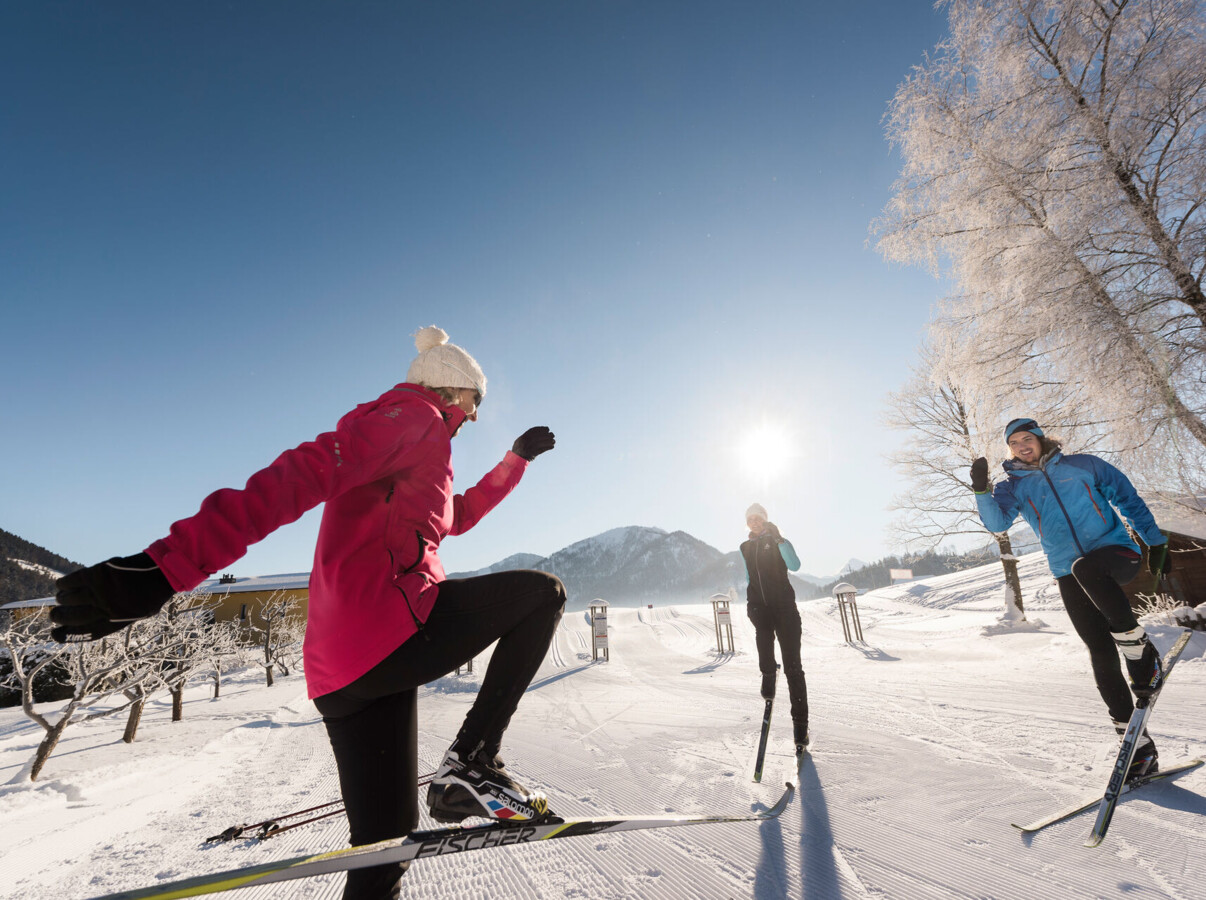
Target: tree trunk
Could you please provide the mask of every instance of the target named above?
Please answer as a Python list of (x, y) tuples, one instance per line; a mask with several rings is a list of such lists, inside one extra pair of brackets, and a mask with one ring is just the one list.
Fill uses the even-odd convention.
[(1017, 559), (1013, 554), (1011, 544), (1007, 534), (996, 534), (995, 537), (999, 547), (1001, 563), (1004, 571), (1007, 591), (1007, 603), (1012, 603), (1021, 619), (1025, 621), (1024, 607), (1017, 564)]
[(126, 743), (132, 743), (135, 739), (136, 733), (139, 726), (145, 703), (145, 698), (141, 698), (134, 702), (130, 709), (122, 739)]
[(272, 644), (272, 619), (269, 617), (266, 623), (266, 627), (264, 641), (264, 661), (266, 672), (266, 676), (267, 686), (273, 686), (273, 664), (271, 648)]
[(183, 696), (184, 684), (180, 685), (171, 689), (172, 705), (172, 717), (171, 721), (175, 722), (182, 721), (183, 717)]
[(70, 721), (70, 715), (64, 715), (56, 725), (52, 727), (38, 747), (30, 775), (31, 782), (36, 780), (42, 769), (55, 748)]
[(220, 697), (221, 681), (221, 674), (220, 663), (214, 665), (214, 672), (213, 676), (214, 680), (214, 689), (213, 698), (216, 699)]

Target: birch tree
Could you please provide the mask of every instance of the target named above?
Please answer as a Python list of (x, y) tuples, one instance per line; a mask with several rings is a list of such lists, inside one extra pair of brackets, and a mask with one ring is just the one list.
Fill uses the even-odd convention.
[(1191, 491), (1200, 488), (1206, 447), (1206, 303), (1201, 286), (1206, 255), (1206, 11), (1198, 0), (949, 0), (950, 34), (899, 89), (890, 107), (886, 131), (904, 159), (893, 197), (874, 227), (882, 253), (894, 260), (927, 265), (951, 278), (957, 289), (943, 306), (950, 322), (973, 323), (983, 340), (963, 353), (966, 381), (975, 385), (1023, 361), (1055, 372), (1057, 381), (1082, 385), (1113, 445), (1152, 482), (1165, 482), (1176, 471)]

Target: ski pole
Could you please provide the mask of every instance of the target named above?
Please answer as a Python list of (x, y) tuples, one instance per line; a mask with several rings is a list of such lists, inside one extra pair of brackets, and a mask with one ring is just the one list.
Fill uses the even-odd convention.
[[(217, 834), (205, 839), (205, 843), (218, 842), (228, 842), (240, 838), (247, 832), (254, 829), (260, 829), (261, 833), (258, 837), (264, 837), (271, 833), (286, 829), (274, 829), (270, 827), (283, 820), (293, 818), (309, 813), (339, 805), (341, 809), (312, 818), (296, 824), (301, 824), (344, 812), (342, 805), (342, 799), (284, 814), (255, 823), (248, 823), (232, 826)], [(436, 773), (432, 772), (420, 776), (419, 786), (429, 783)]]
[[(342, 807), (332, 811), (281, 827), (277, 824), (277, 820), (270, 820), (264, 823), (260, 823), (260, 829), (255, 838), (261, 840), (307, 824), (331, 817), (344, 814), (346, 810)], [(418, 786), (429, 784), (433, 776), (425, 776), (418, 781)]]

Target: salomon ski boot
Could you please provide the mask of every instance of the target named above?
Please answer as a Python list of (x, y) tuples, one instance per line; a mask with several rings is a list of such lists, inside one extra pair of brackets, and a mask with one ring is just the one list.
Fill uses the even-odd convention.
[(438, 822), (459, 822), (466, 818), (476, 816), (515, 822), (539, 820), (549, 813), (547, 797), (541, 793), (529, 791), (513, 780), (498, 755), (483, 752), (480, 744), (471, 750), (458, 740), (449, 748), (429, 788), (427, 800), (431, 816)]

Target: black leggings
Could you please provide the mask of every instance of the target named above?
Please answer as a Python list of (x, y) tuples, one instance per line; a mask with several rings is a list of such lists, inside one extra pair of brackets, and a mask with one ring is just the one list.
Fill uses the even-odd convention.
[[(462, 727), (459, 737), (496, 752), (504, 731), (545, 656), (564, 607), (566, 590), (558, 578), (543, 572), (523, 570), (441, 582), (436, 603), (421, 633), (410, 638), (378, 665), (346, 687), (314, 699), (315, 705), (323, 716), (337, 765), (353, 846), (404, 836), (414, 830), (418, 822), (416, 688), (458, 668), (498, 640), (477, 696)], [(375, 900), (397, 896), (405, 866), (397, 864), (349, 871), (343, 900)]]
[(1133, 579), (1139, 570), (1141, 557), (1128, 547), (1108, 546), (1093, 551), (1077, 559), (1072, 566), (1072, 574), (1057, 578), (1060, 594), (1074, 628), (1088, 649), (1097, 687), (1114, 721), (1127, 721), (1134, 709), (1132, 696), (1127, 679), (1123, 676), (1117, 647), (1111, 634), (1124, 632), (1136, 628), (1138, 624), (1127, 597), (1120, 587)]
[(769, 604), (747, 603), (747, 614), (755, 628), (755, 637), (759, 660), (759, 668), (762, 675), (775, 672), (775, 642), (778, 638), (789, 694), (792, 721), (807, 725), (809, 715), (806, 683), (801, 658), (802, 623), (796, 603), (792, 600)]

